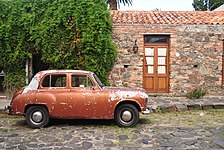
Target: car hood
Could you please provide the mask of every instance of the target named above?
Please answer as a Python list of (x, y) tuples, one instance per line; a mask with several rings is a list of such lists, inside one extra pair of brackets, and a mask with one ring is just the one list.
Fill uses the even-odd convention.
[(107, 91), (111, 94), (109, 94), (109, 99), (113, 101), (114, 100), (132, 99), (135, 98), (148, 98), (148, 95), (147, 95), (145, 90), (141, 88), (134, 88), (118, 87), (103, 87), (103, 90)]

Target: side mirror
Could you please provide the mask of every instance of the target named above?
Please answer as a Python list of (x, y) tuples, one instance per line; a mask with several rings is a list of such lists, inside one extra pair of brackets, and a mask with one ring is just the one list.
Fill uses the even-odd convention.
[(93, 90), (95, 90), (95, 87), (93, 86), (89, 87)]

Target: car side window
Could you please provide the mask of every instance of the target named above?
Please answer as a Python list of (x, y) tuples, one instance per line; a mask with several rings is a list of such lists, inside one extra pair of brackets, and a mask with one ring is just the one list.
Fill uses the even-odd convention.
[(61, 74), (59, 75), (47, 75), (44, 79), (42, 83), (42, 87), (66, 87), (66, 76), (65, 74), (61, 75)]
[(91, 80), (88, 76), (80, 75), (72, 75), (72, 79), (71, 84), (72, 87), (93, 87), (93, 84)]

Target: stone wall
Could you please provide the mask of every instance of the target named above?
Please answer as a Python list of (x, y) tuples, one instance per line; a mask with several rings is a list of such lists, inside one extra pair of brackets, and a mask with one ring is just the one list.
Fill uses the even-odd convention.
[[(144, 35), (155, 33), (164, 34), (170, 33), (170, 51), (169, 55), (170, 59), (169, 68), (170, 72), (169, 87), (169, 96), (180, 96), (185, 94), (195, 88), (202, 88), (207, 90), (210, 95), (224, 95), (224, 90), (222, 87), (222, 69), (223, 62), (222, 57), (223, 53), (224, 25), (156, 25), (128, 24), (114, 24), (113, 35), (114, 43), (117, 45), (118, 55), (114, 68), (110, 74), (109, 81), (112, 85), (116, 86), (139, 87), (143, 87), (143, 75)], [(136, 38), (139, 49), (138, 54), (134, 54), (132, 49)]]

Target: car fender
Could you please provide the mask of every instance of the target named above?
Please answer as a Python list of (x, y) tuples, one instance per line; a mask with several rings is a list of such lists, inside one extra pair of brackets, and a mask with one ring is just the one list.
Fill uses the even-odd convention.
[(115, 112), (117, 107), (123, 104), (134, 104), (132, 105), (136, 106), (136, 107), (140, 112), (141, 110), (141, 105), (137, 100), (131, 99), (122, 99), (124, 100), (117, 101), (117, 102), (114, 106), (114, 110), (113, 108), (115, 114)]
[(38, 95), (37, 93), (37, 96), (35, 100), (34, 101), (34, 102), (27, 104), (30, 105), (42, 105), (47, 107), (49, 115), (51, 115), (54, 111), (55, 108), (57, 104), (56, 101), (56, 97), (54, 96), (55, 95), (49, 92), (45, 92), (45, 93), (44, 95), (40, 94)]

